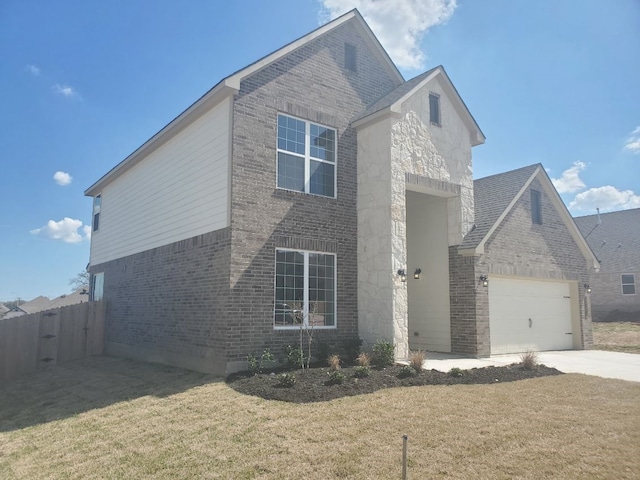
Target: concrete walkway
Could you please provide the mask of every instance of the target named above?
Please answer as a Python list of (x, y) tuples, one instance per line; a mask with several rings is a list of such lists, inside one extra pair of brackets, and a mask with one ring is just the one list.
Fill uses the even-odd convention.
[[(619, 379), (629, 381), (640, 382), (640, 354), (635, 354), (593, 350), (570, 350), (568, 351), (556, 351), (538, 352), (538, 362), (547, 366), (555, 368), (565, 373), (579, 373), (607, 378)], [(520, 354), (494, 355), (490, 357), (477, 359), (473, 358), (466, 358), (450, 354), (427, 352), (426, 368), (446, 372), (455, 367), (463, 369), (479, 368), (489, 366), (502, 366), (520, 362)]]

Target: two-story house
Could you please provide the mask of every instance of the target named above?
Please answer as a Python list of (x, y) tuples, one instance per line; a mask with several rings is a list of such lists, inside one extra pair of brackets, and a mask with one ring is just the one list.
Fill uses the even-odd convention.
[[(495, 349), (491, 348), (490, 291), (515, 286), (521, 296), (537, 295), (539, 283), (563, 286), (547, 294), (565, 297), (551, 314), (564, 318), (563, 331), (545, 330), (538, 336), (562, 336), (562, 348), (588, 348), (591, 328), (583, 304), (583, 283), (595, 260), (542, 169), (537, 166), (516, 177), (519, 187), (498, 196), (499, 202), (489, 207), (484, 235), (468, 237), (478, 229), (472, 173), (472, 148), (486, 139), (442, 67), (436, 67), (406, 82), (359, 13), (355, 9), (227, 77), (84, 192), (94, 198), (90, 267), (93, 299), (107, 299), (106, 352), (223, 374), (243, 368), (248, 353), (296, 343), (300, 332), (299, 318), (324, 343), (362, 337), (369, 345), (379, 338), (394, 341), (400, 359), (412, 348), (479, 355), (538, 347), (537, 341), (525, 336), (545, 322), (503, 327), (517, 331)], [(531, 198), (548, 223), (529, 225), (534, 252), (499, 255), (493, 246), (510, 224), (514, 238), (501, 243), (504, 252), (517, 250), (531, 203), (528, 194)], [(571, 257), (560, 262), (548, 255)]]

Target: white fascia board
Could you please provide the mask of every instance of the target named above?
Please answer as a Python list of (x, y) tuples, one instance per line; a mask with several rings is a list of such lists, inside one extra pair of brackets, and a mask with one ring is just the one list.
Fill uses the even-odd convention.
[(100, 193), (103, 187), (127, 171), (148, 155), (157, 149), (211, 109), (233, 94), (237, 93), (237, 90), (229, 86), (224, 79), (178, 116), (112, 169), (84, 192), (84, 196), (94, 196)]
[(241, 81), (245, 78), (253, 74), (308, 43), (343, 24), (353, 19), (357, 20), (356, 25), (363, 37), (376, 54), (380, 57), (385, 68), (397, 85), (402, 84), (405, 80), (382, 47), (357, 11), (355, 9), (349, 12), (306, 35), (290, 43), (278, 50), (243, 69), (233, 74), (226, 79), (228, 85), (239, 90)]
[(545, 191), (551, 200), (581, 252), (588, 263), (589, 268), (593, 268), (594, 270), (598, 271), (600, 267), (599, 262), (582, 234), (576, 224), (574, 220), (547, 174), (541, 169), (539, 169), (539, 179)]
[(402, 104), (428, 83), (438, 76), (444, 79), (445, 89), (455, 108), (458, 114), (463, 120), (471, 133), (470, 141), (472, 146), (476, 146), (485, 142), (485, 137), (466, 106), (446, 73), (442, 67), (437, 67), (434, 72), (424, 79), (410, 91), (408, 92), (391, 106), (392, 111), (400, 111)]
[(484, 247), (486, 243), (496, 230), (520, 198), (530, 185), (535, 177), (537, 176), (540, 170), (540, 165), (536, 169), (504, 210), (478, 245), (476, 246), (475, 251), (476, 254), (484, 254)]
[(352, 126), (357, 130), (377, 122), (386, 118), (394, 114), (401, 113), (400, 111), (392, 110), (392, 107), (386, 107), (372, 114), (362, 118), (352, 123)]

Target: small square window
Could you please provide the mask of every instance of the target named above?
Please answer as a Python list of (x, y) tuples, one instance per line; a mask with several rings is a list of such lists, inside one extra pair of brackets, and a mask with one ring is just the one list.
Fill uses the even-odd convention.
[(622, 274), (621, 277), (622, 295), (636, 295), (635, 282), (635, 278), (634, 274)]
[(441, 126), (440, 109), (440, 99), (439, 95), (430, 92), (429, 97), (430, 119), (431, 124)]
[(536, 190), (531, 189), (531, 215), (532, 223), (537, 224), (542, 224), (542, 213), (541, 196), (541, 192)]

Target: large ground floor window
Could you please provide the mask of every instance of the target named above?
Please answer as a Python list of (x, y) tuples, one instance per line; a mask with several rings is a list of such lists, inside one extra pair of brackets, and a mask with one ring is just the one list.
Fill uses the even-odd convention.
[(302, 325), (308, 327), (336, 327), (336, 305), (335, 301), (336, 277), (335, 255), (331, 254), (305, 251), (278, 249), (276, 253), (275, 304), (274, 327), (279, 328), (298, 328)]

